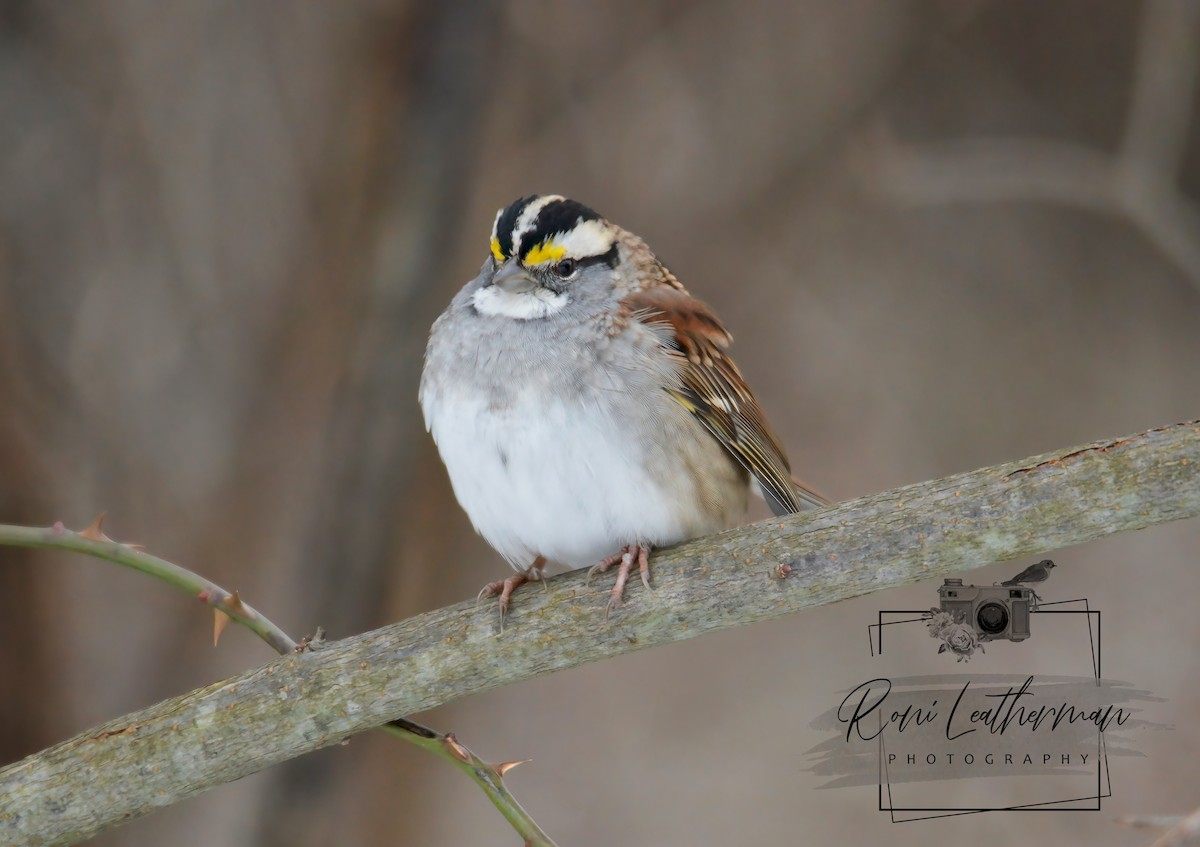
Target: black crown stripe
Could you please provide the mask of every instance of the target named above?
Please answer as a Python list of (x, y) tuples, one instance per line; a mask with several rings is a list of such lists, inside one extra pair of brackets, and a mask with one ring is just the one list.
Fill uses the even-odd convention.
[(500, 213), (496, 226), (496, 233), (500, 246), (501, 251), (505, 257), (511, 257), (513, 253), (513, 231), (519, 217), (526, 207), (536, 199), (538, 195), (529, 195), (516, 200)]
[(552, 201), (540, 210), (532, 228), (523, 235), (518, 246), (519, 254), (522, 259), (535, 247), (555, 235), (568, 232), (583, 221), (601, 220), (601, 216), (588, 207), (569, 199)]

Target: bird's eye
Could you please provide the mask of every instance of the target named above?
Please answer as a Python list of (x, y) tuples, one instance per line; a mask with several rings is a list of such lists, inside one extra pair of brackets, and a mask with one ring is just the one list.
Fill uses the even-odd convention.
[(567, 258), (559, 261), (554, 265), (552, 269), (556, 276), (563, 278), (571, 277), (577, 271), (578, 265), (576, 260)]

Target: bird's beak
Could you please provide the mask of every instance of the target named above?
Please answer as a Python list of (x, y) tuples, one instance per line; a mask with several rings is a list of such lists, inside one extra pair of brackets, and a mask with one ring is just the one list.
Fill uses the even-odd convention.
[(509, 293), (521, 293), (530, 291), (536, 287), (536, 283), (516, 260), (509, 260), (493, 275), (492, 284)]

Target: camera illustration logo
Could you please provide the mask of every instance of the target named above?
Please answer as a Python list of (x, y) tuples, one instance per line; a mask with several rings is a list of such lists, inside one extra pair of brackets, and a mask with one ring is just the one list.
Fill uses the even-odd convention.
[[(1086, 597), (1041, 599), (1056, 563), (1045, 558), (1002, 582), (976, 585), (965, 579), (938, 579), (936, 606), (878, 609), (876, 620), (868, 625), (871, 665), (861, 684), (836, 691), (829, 708), (810, 724), (824, 739), (808, 751), (814, 762), (809, 770), (825, 779), (820, 788), (872, 788), (877, 808), (897, 823), (997, 811), (1099, 811), (1111, 793), (1109, 758), (1141, 756), (1134, 732), (1171, 728), (1148, 719), (1150, 704), (1164, 700), (1130, 683), (1102, 676), (1101, 613)], [(1023, 646), (1037, 630), (1037, 637), (1053, 643), (1053, 650), (1000, 646), (1005, 642)], [(1021, 795), (997, 789), (997, 779), (1021, 777)], [(967, 666), (950, 663), (950, 654), (963, 663), (986, 648), (989, 655)], [(940, 641), (937, 651), (931, 650), (927, 635)]]
[(930, 609), (927, 625), (931, 637), (941, 641), (938, 653), (951, 652), (959, 662), (968, 661), (975, 651), (985, 652), (984, 643), (992, 640), (1023, 641), (1031, 636), (1030, 618), (1041, 599), (1029, 583), (1045, 582), (1055, 565), (1052, 560), (1046, 559), (1028, 567), (1014, 577), (999, 584), (988, 586), (964, 585), (962, 579), (946, 578), (938, 590), (939, 606)]

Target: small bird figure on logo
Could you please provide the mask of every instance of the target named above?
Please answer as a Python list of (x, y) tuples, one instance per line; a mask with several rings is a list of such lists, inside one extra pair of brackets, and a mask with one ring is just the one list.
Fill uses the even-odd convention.
[(1029, 566), (1012, 578), (1001, 583), (1004, 586), (1015, 586), (1043, 582), (1049, 578), (1049, 570), (1056, 566), (1052, 560), (1046, 559)]
[(785, 453), (727, 350), (732, 338), (711, 308), (693, 297), (641, 239), (581, 204), (558, 195), (526, 196), (499, 210), (492, 229), (489, 253), (477, 277), (463, 288), (431, 328), (419, 396), (425, 420), (448, 471), (456, 497), (477, 530), (517, 570), (514, 575), (486, 586), (479, 597), (498, 595), (502, 623), (514, 588), (542, 577), (546, 564), (618, 570), (606, 611), (620, 605), (627, 580), (635, 566), (649, 588), (649, 551), (731, 527), (743, 516), (751, 490), (761, 495), (776, 516), (826, 504), (826, 500), (793, 479)]

